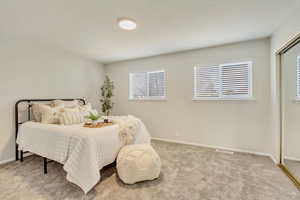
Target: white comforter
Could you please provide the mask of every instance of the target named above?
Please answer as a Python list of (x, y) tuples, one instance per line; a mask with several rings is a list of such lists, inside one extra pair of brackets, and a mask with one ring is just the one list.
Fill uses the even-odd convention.
[(67, 173), (67, 180), (76, 184), (86, 193), (92, 189), (97, 184), (100, 179), (100, 169), (114, 161), (121, 147), (127, 144), (133, 143), (137, 144), (142, 143), (150, 143), (150, 137), (148, 132), (143, 123), (138, 119), (131, 116), (126, 117), (113, 117), (114, 125), (101, 128), (84, 128), (82, 124), (66, 126), (50, 124), (44, 124), (33, 122), (27, 122), (21, 125), (19, 129), (17, 141), (20, 150), (28, 151), (58, 162), (64, 164), (64, 169)]

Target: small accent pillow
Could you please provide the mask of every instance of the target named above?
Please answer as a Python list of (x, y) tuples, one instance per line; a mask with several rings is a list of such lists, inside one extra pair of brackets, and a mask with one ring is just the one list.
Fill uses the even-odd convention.
[(39, 109), (41, 116), (41, 123), (48, 124), (59, 124), (59, 118), (60, 114), (62, 111), (63, 107), (57, 106), (59, 107), (52, 107), (48, 105), (39, 104)]
[(61, 106), (67, 108), (71, 108), (78, 107), (80, 106), (80, 102), (78, 100), (68, 101), (58, 100), (54, 100), (52, 103), (54, 107)]
[(84, 117), (84, 113), (82, 112), (67, 110), (66, 110), (59, 115), (59, 120), (60, 124), (65, 125), (79, 124), (84, 122), (85, 118)]

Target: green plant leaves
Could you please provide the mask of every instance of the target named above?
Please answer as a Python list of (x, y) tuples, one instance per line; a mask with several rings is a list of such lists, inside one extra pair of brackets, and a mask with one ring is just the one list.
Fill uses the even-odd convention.
[(102, 107), (101, 109), (103, 113), (107, 116), (109, 116), (109, 114), (112, 109), (114, 104), (113, 103), (111, 100), (111, 99), (113, 96), (114, 83), (110, 79), (107, 75), (105, 78), (105, 79), (104, 83), (101, 88), (101, 97), (100, 102), (102, 103)]
[(94, 114), (91, 112), (90, 111), (88, 116), (86, 116), (84, 117), (93, 121), (95, 121), (101, 118), (101, 116), (96, 114)]

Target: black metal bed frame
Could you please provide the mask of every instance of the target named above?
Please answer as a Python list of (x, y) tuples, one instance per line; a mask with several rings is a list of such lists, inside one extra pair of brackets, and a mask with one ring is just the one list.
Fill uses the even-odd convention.
[[(18, 136), (19, 125), (23, 124), (26, 121), (20, 122), (19, 121), (19, 104), (22, 103), (27, 103), (27, 121), (31, 120), (31, 114), (32, 102), (50, 102), (56, 100), (70, 101), (77, 100), (82, 102), (84, 106), (86, 103), (85, 99), (79, 98), (75, 99), (22, 99), (16, 102), (15, 107), (15, 139), (16, 141)], [(16, 152), (15, 157), (16, 161), (19, 160), (22, 162), (23, 162), (24, 158), (24, 154), (29, 153), (33, 153), (31, 152), (25, 151), (25, 152), (22, 150), (19, 151), (18, 149), (18, 145), (15, 140), (16, 146), (15, 147)], [(44, 174), (47, 174), (47, 163), (51, 162), (51, 160), (49, 160), (45, 157), (43, 157), (44, 167)], [(20, 153), (20, 157), (19, 159), (19, 155)]]

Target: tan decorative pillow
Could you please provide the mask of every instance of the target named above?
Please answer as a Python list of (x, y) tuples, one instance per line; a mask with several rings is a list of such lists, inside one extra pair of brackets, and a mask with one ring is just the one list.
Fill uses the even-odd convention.
[(34, 103), (33, 102), (32, 107), (33, 120), (37, 122), (41, 122), (42, 118), (42, 114), (40, 110), (40, 106), (46, 106), (51, 107), (51, 105), (50, 104), (40, 103)]
[(41, 122), (41, 112), (39, 110), (39, 106), (40, 104), (35, 103), (33, 104), (32, 105), (32, 110), (34, 121), (39, 122)]
[(40, 104), (39, 106), (39, 110), (41, 114), (41, 123), (48, 124), (59, 124), (59, 117), (62, 111), (63, 107), (57, 106), (59, 107), (53, 107), (46, 105)]

